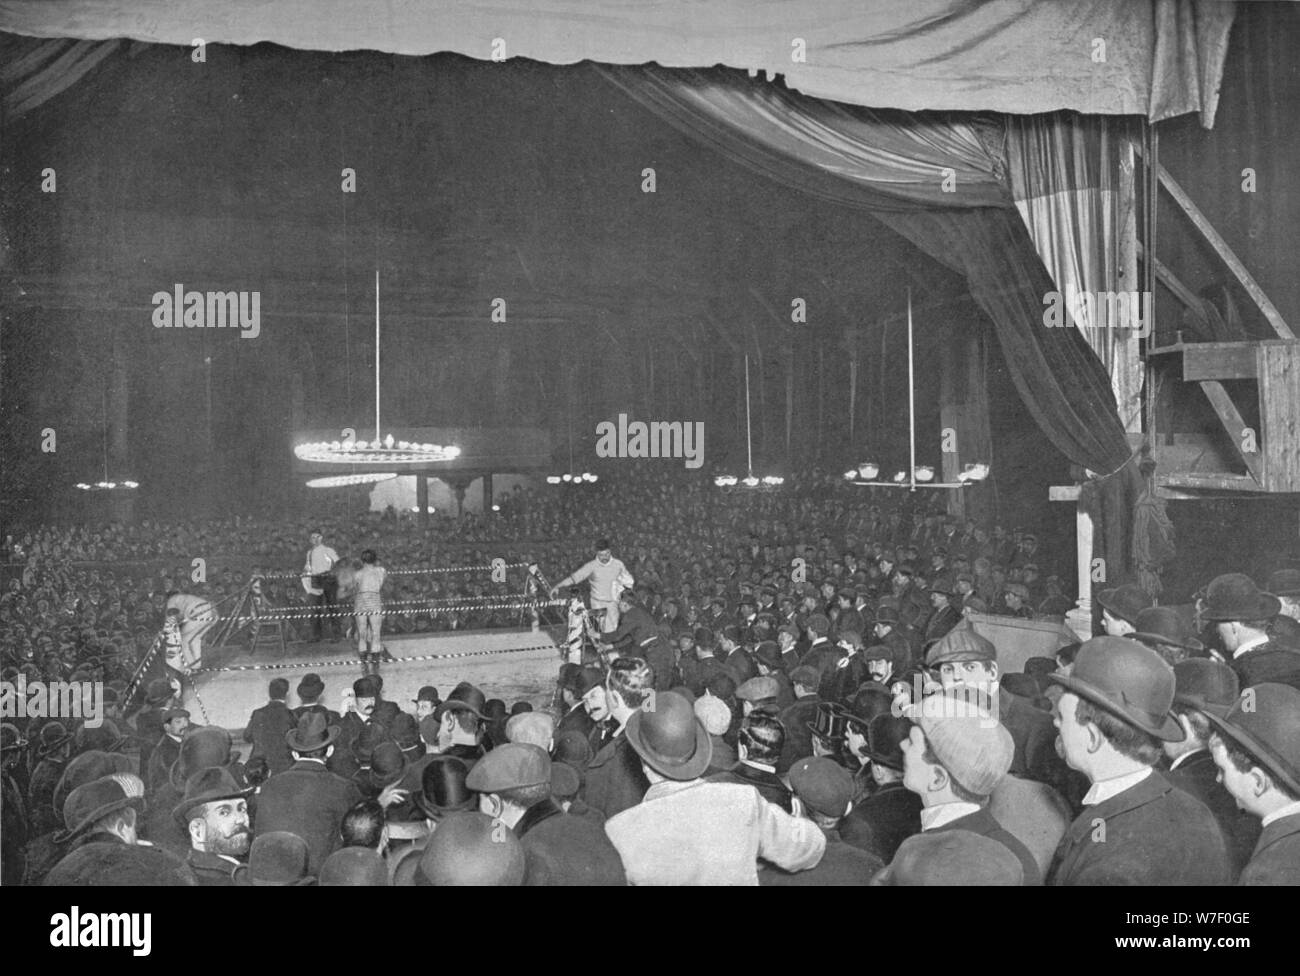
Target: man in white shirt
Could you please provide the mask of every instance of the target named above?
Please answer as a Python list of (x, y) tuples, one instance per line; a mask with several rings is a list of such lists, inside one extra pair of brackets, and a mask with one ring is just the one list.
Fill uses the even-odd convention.
[(601, 625), (602, 632), (609, 633), (617, 628), (619, 621), (618, 597), (623, 590), (632, 588), (635, 580), (621, 560), (613, 557), (608, 539), (602, 538), (596, 542), (596, 557), (552, 587), (549, 595), (554, 599), (566, 587), (588, 581), (590, 588), (590, 605), (593, 610), (606, 610)]
[(310, 603), (317, 608), (312, 618), (313, 632), (312, 642), (319, 642), (322, 637), (322, 620), (328, 618), (328, 626), (336, 638), (341, 628), (339, 620), (335, 615), (338, 584), (333, 569), (339, 558), (336, 550), (324, 544), (322, 531), (316, 530), (310, 534), (311, 547), (307, 553), (302, 580), (304, 588), (308, 594)]

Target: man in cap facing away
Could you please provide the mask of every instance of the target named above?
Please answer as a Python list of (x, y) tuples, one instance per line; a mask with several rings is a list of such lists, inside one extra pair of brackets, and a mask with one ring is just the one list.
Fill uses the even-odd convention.
[(985, 710), (950, 693), (932, 694), (908, 711), (914, 724), (900, 745), (904, 760), (904, 786), (922, 798), (921, 831), (968, 830), (1000, 842), (1021, 861), (1025, 885), (1041, 885), (1041, 872), (1030, 851), (998, 822), (987, 809), (988, 799), (1011, 766), (1014, 747), (1009, 732)]
[(604, 827), (619, 853), (631, 884), (682, 885), (757, 885), (756, 861), (761, 858), (791, 872), (815, 867), (826, 848), (825, 835), (807, 820), (789, 815), (748, 786), (706, 782), (700, 779), (711, 759), (711, 739), (686, 700), (672, 691), (656, 696), (654, 711), (639, 710), (629, 717), (625, 734), (652, 785), (641, 802), (609, 819)]
[(845, 843), (839, 835), (839, 827), (852, 808), (854, 785), (852, 775), (843, 767), (826, 757), (810, 757), (798, 761), (790, 770), (789, 776), (794, 795), (795, 813), (813, 822), (826, 836), (826, 848), (820, 863), (806, 872), (789, 872), (764, 864), (759, 873), (760, 886), (858, 886), (866, 884), (883, 866), (883, 861), (873, 854)]
[(1252, 856), (1238, 880), (1238, 885), (1300, 885), (1300, 691), (1285, 685), (1266, 683), (1248, 689), (1225, 715), (1206, 713), (1215, 730), (1211, 738), (1211, 750), (1225, 787), (1243, 809), (1261, 820), (1262, 831)]
[(1202, 802), (1174, 787), (1154, 768), (1162, 755), (1161, 742), (1181, 740), (1185, 734), (1169, 712), (1175, 695), (1175, 673), (1156, 652), (1135, 640), (1119, 637), (1096, 637), (1081, 645), (1070, 675), (1050, 675), (1064, 690), (1055, 707), (1055, 720), (1066, 762), (1089, 778), (1091, 786), (1083, 799), (1084, 809), (1067, 830), (1056, 853), (1048, 880), (1051, 885), (1222, 885), (1230, 879), (1226, 844), (1214, 817)]
[(534, 886), (551, 885), (624, 885), (626, 881), (621, 860), (602, 827), (592, 821), (566, 813), (552, 795), (552, 761), (545, 751), (536, 745), (511, 742), (491, 750), (470, 772), (465, 785), (479, 794), (479, 810), (512, 830), (522, 840), (526, 861), (525, 884)]

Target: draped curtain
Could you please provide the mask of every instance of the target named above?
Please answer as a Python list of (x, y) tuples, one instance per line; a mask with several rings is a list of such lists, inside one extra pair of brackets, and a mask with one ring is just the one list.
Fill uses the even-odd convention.
[[(1005, 172), (1003, 127), (989, 118), (930, 114), (914, 117), (822, 102), (721, 71), (666, 71), (650, 67), (634, 69), (608, 68), (603, 72), (633, 98), (685, 132), (708, 143), (729, 158), (768, 177), (869, 214), (966, 279), (972, 296), (991, 322), (1011, 378), (1032, 418), (1062, 455), (1114, 483), (1100, 489), (1113, 495), (1111, 511), (1122, 510), (1126, 483), (1136, 478), (1107, 372), (1077, 328), (1048, 328), (1043, 323), (1044, 296), (1057, 288), (1014, 205)], [(1111, 567), (1128, 565), (1123, 534), (1102, 533)]]

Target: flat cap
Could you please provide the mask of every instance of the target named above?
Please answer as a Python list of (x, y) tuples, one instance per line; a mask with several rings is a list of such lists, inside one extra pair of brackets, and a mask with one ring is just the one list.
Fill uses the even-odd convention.
[(847, 814), (855, 789), (852, 775), (842, 766), (827, 757), (809, 757), (798, 760), (789, 770), (790, 785), (802, 802), (815, 812), (828, 817), (840, 818)]
[(979, 661), (996, 662), (997, 654), (995, 646), (968, 626), (957, 626), (934, 644), (928, 651), (925, 663), (927, 667), (932, 668), (944, 663), (962, 661)]
[(780, 686), (776, 678), (769, 676), (759, 676), (749, 679), (739, 686), (736, 692), (736, 696), (739, 700), (754, 702), (778, 698), (780, 691)]
[(549, 756), (541, 747), (525, 743), (510, 742), (491, 750), (481, 759), (476, 762), (466, 781), (467, 788), (480, 793), (499, 793), (504, 790), (548, 784), (551, 780), (551, 761)]

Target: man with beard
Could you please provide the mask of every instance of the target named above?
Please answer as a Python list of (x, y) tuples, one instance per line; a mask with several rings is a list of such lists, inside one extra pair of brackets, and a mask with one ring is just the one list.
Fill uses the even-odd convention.
[(339, 846), (339, 827), (346, 812), (362, 799), (360, 791), (350, 780), (330, 772), (326, 765), (339, 736), (338, 726), (326, 727), (323, 716), (313, 713), (302, 716), (296, 727), (285, 736), (295, 761), (289, 769), (270, 778), (262, 787), (258, 797), (257, 835), (281, 830), (295, 833), (307, 842), (309, 850), (309, 874), (317, 874), (324, 861)]
[(251, 840), (246, 799), (251, 790), (240, 786), (228, 770), (218, 767), (209, 767), (193, 774), (186, 783), (185, 796), (173, 811), (176, 821), (188, 835), (191, 847), (186, 861), (201, 886), (235, 886), (234, 877), (250, 847)]

